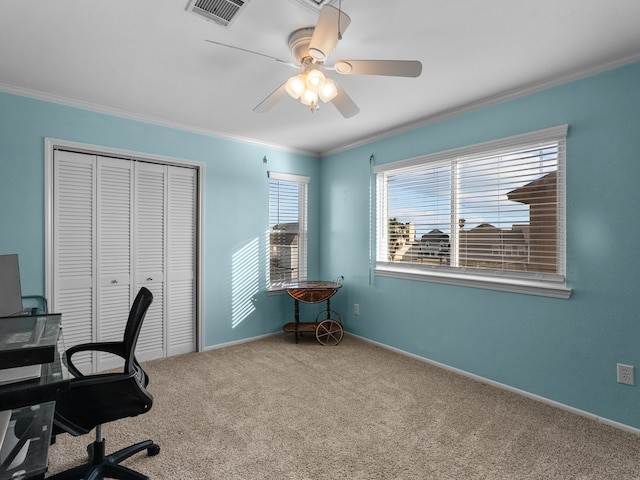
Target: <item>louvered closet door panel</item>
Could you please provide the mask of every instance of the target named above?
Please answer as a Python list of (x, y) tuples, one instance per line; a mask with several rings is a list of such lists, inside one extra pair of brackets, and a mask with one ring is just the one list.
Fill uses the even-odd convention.
[(153, 293), (154, 299), (147, 313), (138, 342), (136, 352), (137, 359), (142, 360), (165, 357), (164, 298), (165, 263), (166, 199), (166, 166), (142, 162), (138, 162), (136, 166), (135, 213), (135, 249), (137, 288), (144, 286)]
[[(63, 333), (66, 347), (91, 341), (118, 341), (122, 338), (131, 304), (140, 287), (145, 286), (153, 292), (154, 300), (145, 318), (136, 353), (141, 360), (164, 357), (196, 350), (196, 324), (197, 178), (196, 169), (56, 150), (54, 154), (53, 203), (53, 242), (54, 260), (52, 309), (63, 313)], [(99, 371), (121, 365), (113, 356), (101, 354), (94, 357), (84, 357), (81, 367), (83, 372)]]
[[(54, 152), (53, 177), (53, 266), (55, 274), (53, 289), (53, 298), (49, 299), (51, 311), (62, 312), (62, 329), (65, 347), (93, 341), (96, 335), (92, 319), (95, 305), (93, 278), (94, 274), (94, 252), (93, 243), (95, 232), (94, 224), (95, 214), (94, 189), (96, 170), (96, 156), (57, 150)], [(87, 353), (73, 357), (76, 364), (83, 372), (91, 371), (91, 357)]]
[[(98, 157), (98, 190), (97, 194), (98, 210), (97, 226), (98, 276), (99, 280), (97, 321), (98, 329), (98, 341), (118, 341), (122, 339), (132, 300), (131, 295), (131, 245), (133, 165), (131, 161), (104, 157)], [(112, 355), (100, 353), (97, 367), (98, 371), (120, 364)]]
[(196, 173), (194, 169), (175, 167), (171, 166), (168, 171), (169, 176), (168, 227), (168, 273), (167, 306), (168, 310), (167, 319), (168, 355), (175, 355), (196, 350), (196, 311), (195, 304), (196, 238), (197, 233), (196, 214), (196, 194), (197, 190)]

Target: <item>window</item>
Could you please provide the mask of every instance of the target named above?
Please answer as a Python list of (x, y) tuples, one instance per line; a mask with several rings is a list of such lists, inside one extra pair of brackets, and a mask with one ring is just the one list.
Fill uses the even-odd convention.
[(307, 270), (307, 194), (309, 177), (271, 172), (268, 172), (269, 182), (269, 268), (270, 288), (277, 289), (288, 283), (306, 280)]
[(374, 167), (377, 178), (377, 195), (376, 274), (568, 298), (570, 291), (565, 286), (565, 259), (564, 176), (566, 125), (477, 145)]

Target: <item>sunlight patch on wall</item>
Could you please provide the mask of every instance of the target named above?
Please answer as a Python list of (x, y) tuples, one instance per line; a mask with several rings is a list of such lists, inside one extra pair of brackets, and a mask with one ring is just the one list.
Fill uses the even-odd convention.
[(232, 255), (232, 280), (231, 284), (232, 310), (232, 328), (237, 327), (241, 323), (255, 310), (254, 299), (259, 290), (260, 283), (259, 252), (259, 242), (257, 238), (255, 239)]

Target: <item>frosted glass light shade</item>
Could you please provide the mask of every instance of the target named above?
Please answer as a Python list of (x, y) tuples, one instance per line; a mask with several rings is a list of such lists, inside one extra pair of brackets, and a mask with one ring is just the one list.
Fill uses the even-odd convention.
[(316, 69), (312, 69), (307, 72), (306, 79), (306, 88), (317, 93), (321, 90), (325, 82), (325, 78), (324, 74), (320, 71)]
[(308, 89), (306, 90), (305, 90), (300, 99), (301, 103), (305, 104), (306, 105), (317, 104), (318, 100), (318, 94)]
[(319, 93), (319, 97), (323, 102), (327, 103), (334, 99), (338, 95), (337, 87), (334, 81), (329, 78), (325, 82), (322, 88)]
[(305, 74), (300, 74), (290, 78), (285, 85), (285, 90), (292, 98), (296, 99), (301, 97), (305, 90)]

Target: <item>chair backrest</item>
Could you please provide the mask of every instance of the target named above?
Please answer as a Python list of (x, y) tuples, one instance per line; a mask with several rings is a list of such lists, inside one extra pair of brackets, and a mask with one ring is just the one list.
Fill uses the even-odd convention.
[(139, 291), (131, 307), (124, 334), (123, 342), (126, 354), (124, 370), (125, 368), (125, 372), (132, 372), (135, 366), (135, 349), (144, 318), (153, 300), (153, 294), (147, 288), (142, 287)]

